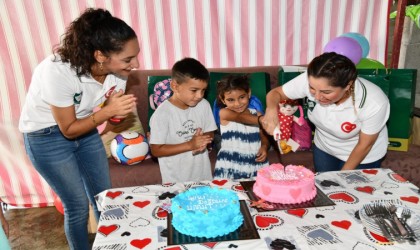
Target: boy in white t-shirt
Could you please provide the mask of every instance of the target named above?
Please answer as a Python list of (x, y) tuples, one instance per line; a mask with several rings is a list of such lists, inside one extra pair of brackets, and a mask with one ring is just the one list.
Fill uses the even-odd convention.
[(172, 80), (170, 84), (173, 94), (168, 100), (163, 102), (155, 111), (150, 120), (150, 145), (153, 156), (158, 157), (161, 174), (163, 183), (208, 180), (212, 179), (211, 167), (207, 149), (207, 145), (212, 142), (214, 132), (217, 128), (212, 113), (210, 105), (204, 97), (205, 92), (207, 88), (209, 79), (209, 72), (200, 62), (192, 58), (184, 58), (173, 65), (172, 72)]

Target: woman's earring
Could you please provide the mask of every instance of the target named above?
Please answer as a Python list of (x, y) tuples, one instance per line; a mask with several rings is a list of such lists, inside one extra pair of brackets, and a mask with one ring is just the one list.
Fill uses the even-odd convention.
[(100, 67), (100, 71), (103, 71), (103, 62), (100, 62), (99, 69)]

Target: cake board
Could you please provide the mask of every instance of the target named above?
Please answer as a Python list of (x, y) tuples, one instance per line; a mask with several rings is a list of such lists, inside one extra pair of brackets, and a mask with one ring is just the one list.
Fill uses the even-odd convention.
[[(316, 196), (311, 200), (304, 202), (296, 204), (288, 204), (274, 203), (266, 201), (264, 202), (274, 207), (271, 209), (265, 209), (257, 207), (256, 208), (258, 212), (263, 212), (280, 210), (284, 210), (302, 208), (320, 207), (325, 206), (331, 206), (336, 204), (326, 195), (315, 185), (317, 190)], [(240, 183), (246, 192), (251, 201), (258, 201), (261, 199), (253, 192), (253, 188), (255, 180), (252, 181), (241, 181)]]
[(231, 241), (242, 240), (259, 239), (260, 237), (257, 230), (255, 226), (251, 215), (248, 209), (246, 202), (240, 199), (240, 210), (244, 218), (243, 224), (236, 230), (226, 235), (212, 238), (199, 237), (195, 237), (186, 235), (179, 232), (173, 227), (172, 222), (172, 215), (173, 214), (169, 213), (167, 219), (168, 227), (168, 236), (167, 240), (168, 246), (170, 245), (193, 244), (210, 242)]

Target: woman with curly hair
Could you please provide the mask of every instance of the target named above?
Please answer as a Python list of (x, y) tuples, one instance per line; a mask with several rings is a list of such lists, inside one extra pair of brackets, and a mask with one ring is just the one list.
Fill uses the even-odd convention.
[[(104, 146), (96, 128), (100, 124), (112, 118), (122, 119), (133, 111), (136, 99), (133, 95), (125, 94), (126, 80), (131, 70), (140, 66), (137, 57), (139, 50), (138, 40), (134, 30), (123, 21), (111, 15), (108, 11), (101, 9), (88, 9), (69, 25), (60, 44), (55, 47), (53, 54), (44, 60), (35, 68), (20, 119), (19, 128), (23, 134), (27, 153), (34, 166), (60, 198), (64, 209), (64, 227), (70, 249), (89, 249), (87, 226), (89, 211), (89, 201), (92, 205), (97, 219), (99, 215), (94, 198), (95, 195), (111, 187), (108, 163)], [(95, 107), (102, 107), (97, 113), (93, 111)]]

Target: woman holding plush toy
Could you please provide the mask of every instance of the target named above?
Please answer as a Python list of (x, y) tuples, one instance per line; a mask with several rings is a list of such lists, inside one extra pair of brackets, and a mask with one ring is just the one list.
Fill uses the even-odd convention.
[[(131, 70), (140, 66), (137, 57), (139, 50), (138, 40), (134, 30), (123, 21), (111, 15), (108, 11), (101, 9), (87, 9), (81, 16), (71, 23), (63, 37), (62, 42), (55, 50), (53, 55), (41, 62), (35, 69), (20, 119), (19, 129), (24, 135), (24, 140), (27, 153), (34, 166), (60, 198), (64, 208), (64, 227), (70, 249), (90, 249), (88, 238), (87, 225), (89, 213), (89, 201), (93, 206), (97, 220), (99, 216), (94, 196), (111, 187), (107, 157), (104, 146), (96, 128), (100, 124), (113, 117), (123, 118), (133, 111), (136, 100), (134, 96), (124, 94), (127, 78)], [(103, 107), (98, 112), (93, 111), (95, 107)]]
[(315, 144), (313, 150), (315, 170), (318, 172), (372, 168), (380, 167), (381, 162), (387, 151), (388, 137), (386, 124), (390, 111), (389, 101), (387, 97), (379, 87), (365, 79), (358, 78), (356, 68), (353, 62), (344, 56), (332, 52), (323, 54), (313, 59), (308, 66), (307, 72), (295, 78), (283, 85), (271, 90), (267, 95), (267, 106), (266, 115), (262, 120), (262, 124), (268, 133), (272, 134), (279, 122), (278, 117), (278, 105), (280, 101), (307, 97), (309, 102), (308, 118), (316, 127), (314, 140)]

